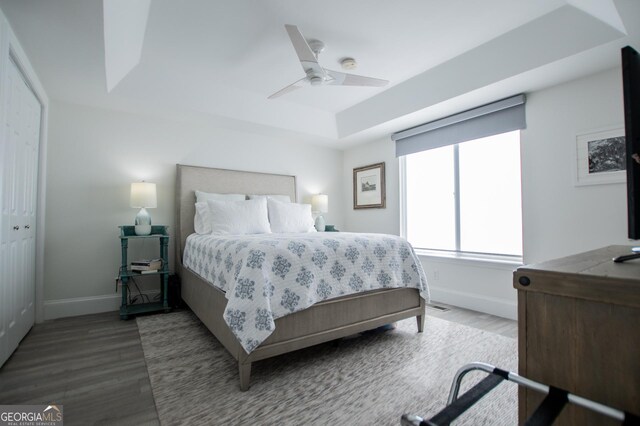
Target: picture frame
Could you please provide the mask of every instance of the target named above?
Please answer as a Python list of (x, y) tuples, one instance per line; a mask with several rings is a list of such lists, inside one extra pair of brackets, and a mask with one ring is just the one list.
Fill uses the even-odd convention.
[(611, 127), (587, 132), (576, 135), (576, 163), (575, 186), (622, 183), (626, 182), (626, 148), (624, 127)]
[(385, 163), (382, 162), (353, 169), (353, 209), (382, 208), (386, 208), (386, 190), (385, 167)]

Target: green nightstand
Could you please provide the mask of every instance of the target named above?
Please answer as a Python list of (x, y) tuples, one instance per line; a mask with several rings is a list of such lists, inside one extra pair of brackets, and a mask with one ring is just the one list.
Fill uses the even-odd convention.
[[(168, 226), (158, 225), (152, 226), (151, 235), (141, 236), (135, 235), (135, 227), (132, 225), (119, 226), (122, 256), (121, 264), (118, 277), (122, 285), (122, 301), (120, 309), (120, 317), (124, 320), (129, 319), (129, 316), (141, 313), (157, 312), (159, 311), (170, 312), (171, 309), (168, 303), (168, 282), (169, 272), (168, 249), (169, 238), (168, 231)], [(157, 275), (160, 277), (161, 291), (161, 301), (153, 303), (128, 304), (127, 291), (128, 293), (128, 282), (131, 277), (142, 275), (138, 273), (131, 271), (128, 266), (128, 243), (130, 239), (155, 239), (159, 239), (160, 247), (160, 257), (163, 262), (162, 268), (156, 272), (144, 275)]]

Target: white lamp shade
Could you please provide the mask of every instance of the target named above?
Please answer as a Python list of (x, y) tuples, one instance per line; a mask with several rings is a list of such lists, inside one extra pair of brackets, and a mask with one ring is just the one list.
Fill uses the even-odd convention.
[(312, 196), (312, 200), (311, 202), (313, 211), (321, 213), (325, 213), (328, 212), (328, 195), (324, 194), (318, 194)]
[(130, 206), (133, 208), (156, 208), (157, 206), (156, 183), (138, 182), (131, 184)]

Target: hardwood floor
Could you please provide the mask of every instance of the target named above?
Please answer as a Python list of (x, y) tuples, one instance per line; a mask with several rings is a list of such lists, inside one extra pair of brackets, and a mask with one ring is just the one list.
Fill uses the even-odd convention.
[(0, 404), (36, 404), (55, 403), (64, 405), (64, 421), (66, 425), (115, 424), (155, 425), (159, 424), (137, 327), (136, 321), (120, 321), (118, 312), (113, 312), (48, 321), (34, 326), (11, 357), (0, 370)]
[[(503, 318), (488, 314), (478, 312), (437, 302), (433, 302), (431, 305), (427, 305), (427, 315), (458, 323), (471, 327), (491, 332), (512, 338), (517, 339), (518, 331), (516, 321)], [(448, 311), (442, 311), (433, 307), (433, 305), (446, 308)]]
[[(107, 313), (60, 319), (36, 324), (20, 344), (18, 349), (0, 370), (0, 404), (34, 404), (55, 403), (64, 405), (64, 420), (66, 425), (158, 425), (159, 423), (137, 327), (135, 320), (121, 322), (117, 312)], [(517, 337), (517, 322), (437, 303), (450, 309), (444, 313), (428, 306), (426, 314), (510, 337)]]

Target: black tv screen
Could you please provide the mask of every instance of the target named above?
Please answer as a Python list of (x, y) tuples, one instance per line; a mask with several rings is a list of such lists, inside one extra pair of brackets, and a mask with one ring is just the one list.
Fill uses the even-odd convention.
[(628, 46), (622, 49), (622, 64), (623, 82), (626, 152), (627, 194), (628, 216), (628, 238), (635, 240), (640, 239), (640, 55), (632, 48)]

